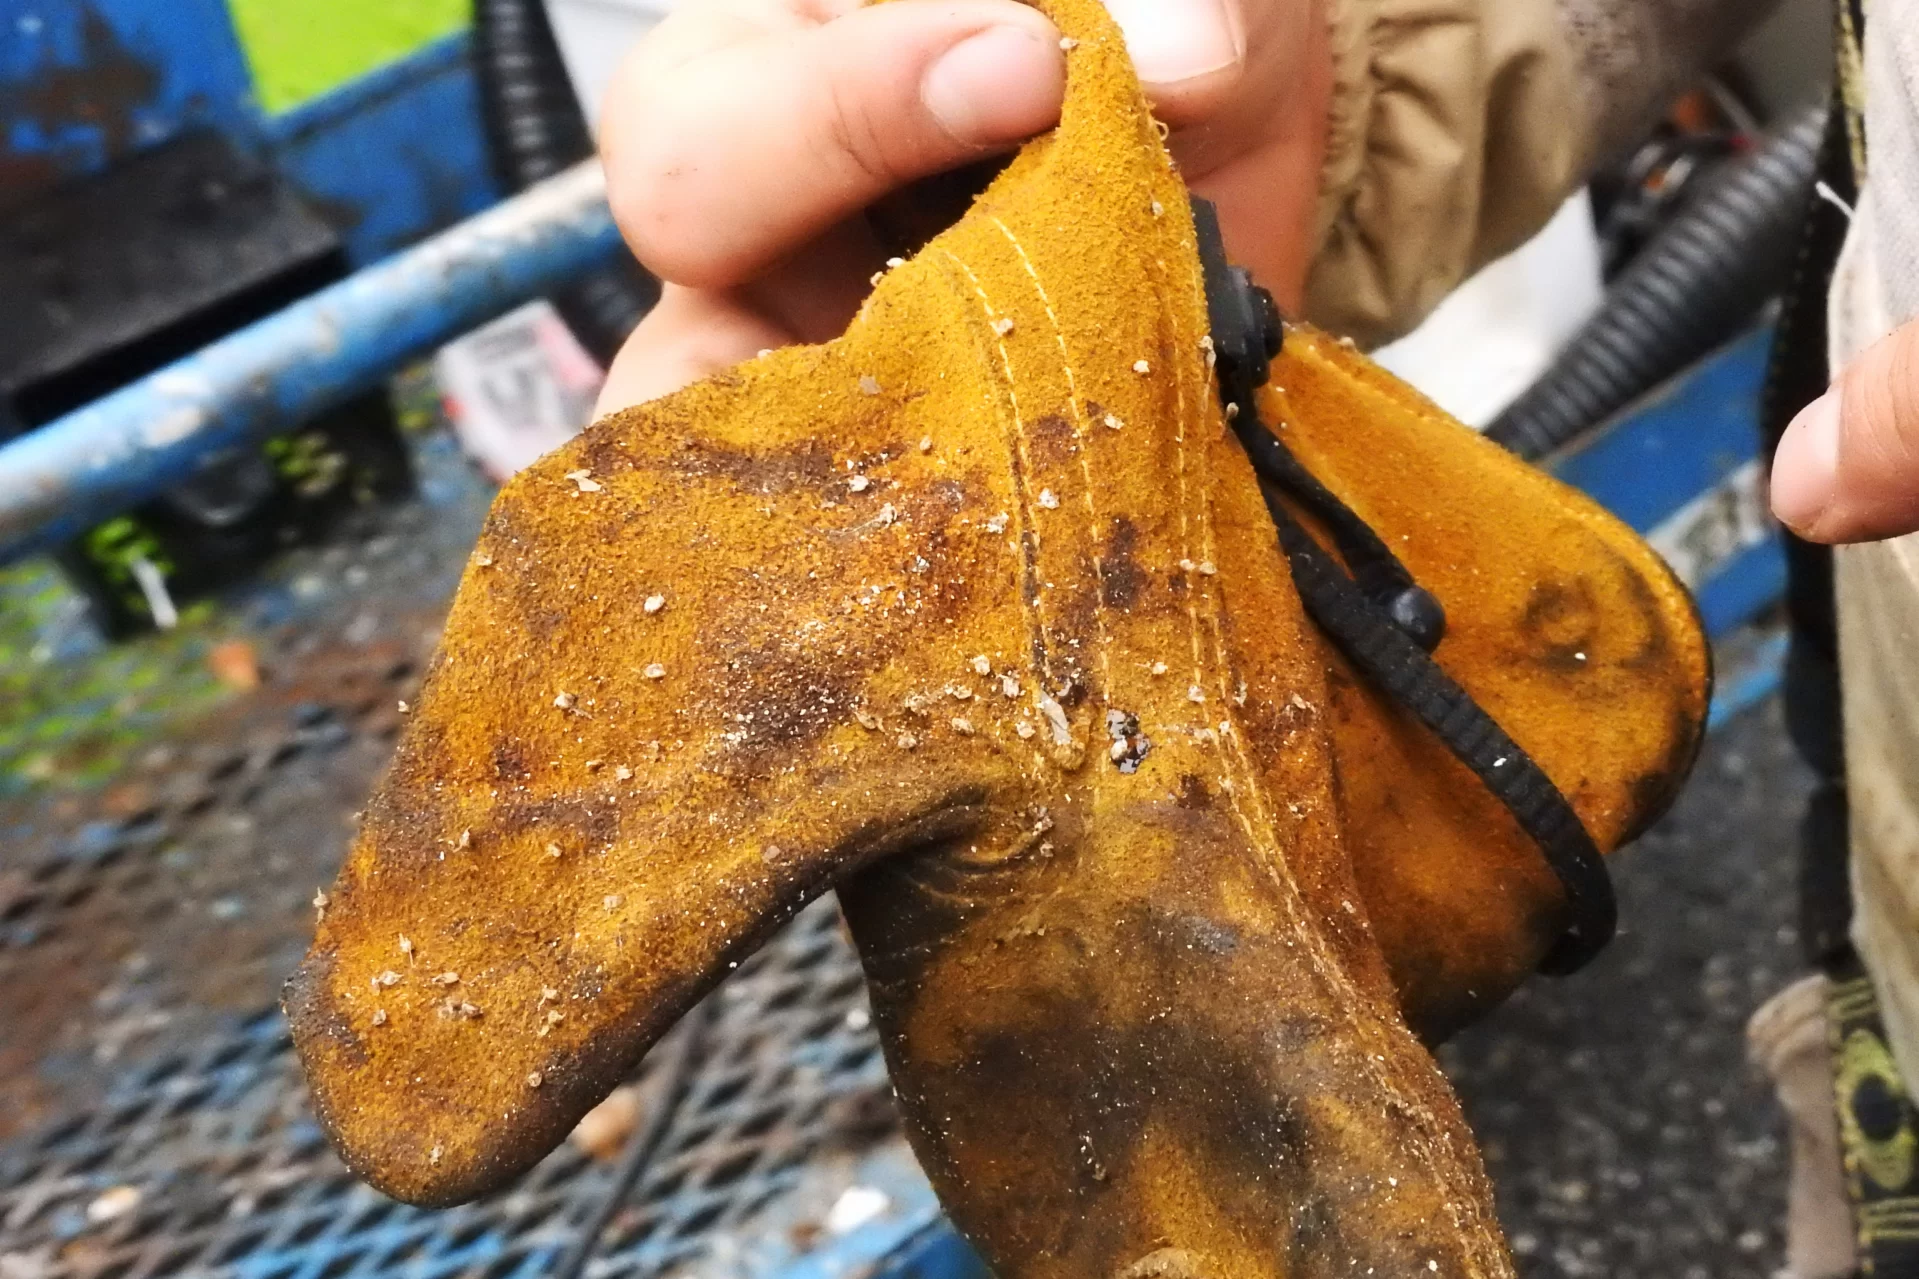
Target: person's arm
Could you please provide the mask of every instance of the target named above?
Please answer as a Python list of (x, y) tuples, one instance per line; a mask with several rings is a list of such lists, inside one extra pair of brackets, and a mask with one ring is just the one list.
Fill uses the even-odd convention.
[(1594, 169), (1640, 137), (1688, 82), (1719, 58), (1772, 7), (1769, 0), (1334, 0), (1333, 26), (1336, 78), (1316, 256), (1306, 294), (1306, 317), (1373, 346), (1409, 330), (1472, 271), (1518, 246), (1539, 228)]

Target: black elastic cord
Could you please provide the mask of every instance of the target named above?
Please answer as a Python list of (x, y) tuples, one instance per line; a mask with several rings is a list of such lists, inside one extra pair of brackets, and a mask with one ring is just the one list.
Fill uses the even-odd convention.
[(1383, 692), (1418, 718), (1488, 788), (1538, 846), (1565, 893), (1571, 923), (1540, 967), (1553, 975), (1571, 974), (1595, 956), (1613, 936), (1617, 921), (1616, 898), (1602, 856), (1570, 803), (1546, 774), (1476, 701), (1390, 616), (1379, 595), (1365, 587), (1317, 543), (1292, 514), (1284, 499), (1290, 497), (1324, 521), (1345, 556), (1348, 544), (1355, 545), (1378, 578), (1404, 587), (1417, 584), (1368, 525), (1306, 470), (1253, 413), (1242, 406), (1232, 423), (1258, 474), (1261, 489), (1307, 613), (1342, 653)]
[(1235, 414), (1235, 431), (1257, 469), (1324, 524), (1359, 589), (1376, 604), (1385, 608), (1398, 596), (1416, 585), (1415, 579), (1375, 531), (1304, 467), (1272, 433), (1259, 424), (1256, 411), (1248, 415), (1246, 428), (1239, 425)]

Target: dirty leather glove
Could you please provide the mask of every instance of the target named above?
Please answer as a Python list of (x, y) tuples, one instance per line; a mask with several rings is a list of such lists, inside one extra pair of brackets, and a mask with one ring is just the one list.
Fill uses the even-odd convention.
[[(1520, 979), (1567, 925), (1564, 896), (1528, 841), (1400, 710), (1368, 690), (1307, 621), (1244, 450), (1222, 421), (1190, 208), (1110, 22), (1092, 0), (1049, 0), (1045, 10), (1074, 43), (1060, 128), (1028, 145), (961, 221), (883, 277), (843, 338), (779, 351), (600, 423), (508, 484), (494, 504), (414, 712), (285, 1003), (320, 1119), (350, 1165), (382, 1190), (420, 1204), (449, 1204), (493, 1189), (540, 1159), (690, 1006), (809, 899), (837, 887), (870, 981), (873, 1008), (914, 1147), (954, 1221), (1002, 1276), (1509, 1276), (1480, 1159), (1445, 1080), (1409, 1025), (1455, 1021)], [(1603, 848), (1641, 826), (1670, 794), (1696, 746), (1705, 706), (1705, 647), (1685, 596), (1649, 550), (1599, 508), (1462, 429), (1338, 343), (1299, 329), (1261, 396), (1262, 417), (1396, 549), (1449, 610), (1437, 659), (1534, 754)]]

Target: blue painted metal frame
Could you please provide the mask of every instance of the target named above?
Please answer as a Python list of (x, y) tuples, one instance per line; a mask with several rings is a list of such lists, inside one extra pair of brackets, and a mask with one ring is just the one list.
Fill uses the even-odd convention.
[[(260, 116), (248, 67), (223, 0), (0, 0), (0, 178), (14, 194), (101, 168), (131, 150), (160, 143), (191, 128), (210, 127), (270, 159), (341, 228), (351, 266), (364, 268), (496, 204), (499, 192), (489, 173), (467, 34), (448, 37), (275, 118)], [(440, 246), (435, 266), (377, 274), (267, 322), (247, 341), (224, 343), (11, 445), (0, 459), (0, 560), (49, 544), (45, 536), (19, 537), (62, 501), (70, 504), (46, 532), (72, 533), (192, 472), (191, 451), (269, 433), (383, 380), (405, 360), (619, 252), (604, 205), (567, 209), (552, 226), (517, 226), (524, 243), (487, 264), (460, 259), (487, 239), (466, 234)], [(218, 386), (237, 395), (236, 403), (216, 406), (184, 388)], [(69, 464), (81, 467), (72, 485), (54, 473)], [(251, 388), (228, 378), (250, 369)], [(380, 288), (412, 291), (381, 297)]]
[(353, 266), (363, 266), (492, 205), (501, 194), (489, 171), (467, 34), (451, 35), (279, 116), (263, 117), (256, 102), (251, 73), (223, 0), (0, 0), (0, 192), (14, 197), (98, 169), (134, 149), (158, 144), (194, 127), (214, 127), (243, 149), (263, 152), (342, 229)]
[(209, 125), (244, 145), (257, 137), (259, 118), (251, 74), (223, 0), (0, 0), (0, 185), (13, 195), (99, 168), (134, 149), (162, 142), (187, 128)]
[(0, 448), (0, 562), (58, 545), (100, 521), (182, 481), (214, 453), (304, 420), (386, 379), (402, 365), (494, 316), (550, 291), (621, 251), (621, 241), (604, 198), (604, 179), (596, 163), (588, 163), (513, 198), (409, 251), (367, 269), (209, 347)]
[(453, 35), (266, 122), (265, 141), (278, 167), (342, 227), (351, 262), (359, 267), (377, 260), (434, 231), (469, 217), (496, 202), (501, 194), (489, 171), (467, 34)]
[[(1551, 463), (1554, 473), (1590, 494), (1642, 533), (1650, 533), (1701, 495), (1725, 483), (1758, 455), (1757, 411), (1771, 339), (1770, 330), (1760, 330), (1741, 339), (1665, 389), (1658, 396), (1591, 441)], [(1785, 582), (1785, 559), (1777, 538), (1772, 538), (1739, 554), (1694, 587), (1708, 632), (1717, 637), (1755, 617), (1782, 596)]]

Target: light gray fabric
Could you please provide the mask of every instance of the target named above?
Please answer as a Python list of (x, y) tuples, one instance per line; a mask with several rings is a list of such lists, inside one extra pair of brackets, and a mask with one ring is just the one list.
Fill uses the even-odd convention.
[[(1852, 811), (1853, 937), (1879, 997), (1889, 1045), (1909, 1086), (1919, 1082), (1919, 683), (1913, 645), (1919, 638), (1919, 534), (1894, 541), (1839, 549), (1837, 571), (1849, 789)], [(1838, 369), (1898, 326), (1919, 319), (1919, 0), (1874, 0), (1866, 28), (1865, 113), (1869, 174), (1836, 277), (1829, 310), (1833, 368)]]
[(1871, 172), (1868, 187), (1886, 198), (1875, 198), (1873, 233), (1885, 300), (1895, 324), (1919, 318), (1919, 0), (1874, 0), (1866, 31), (1866, 128)]

